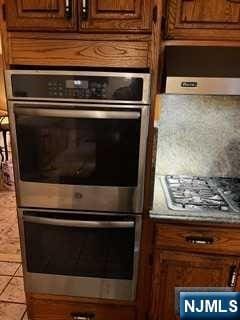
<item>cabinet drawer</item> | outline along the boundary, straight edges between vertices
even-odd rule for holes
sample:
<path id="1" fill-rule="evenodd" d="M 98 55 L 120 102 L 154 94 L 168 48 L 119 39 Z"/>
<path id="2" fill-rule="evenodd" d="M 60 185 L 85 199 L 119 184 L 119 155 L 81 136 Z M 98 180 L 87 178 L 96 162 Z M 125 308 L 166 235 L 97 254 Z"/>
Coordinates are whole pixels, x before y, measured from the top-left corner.
<path id="1" fill-rule="evenodd" d="M 202 252 L 221 253 L 232 255 L 240 255 L 240 230 L 236 230 L 224 228 L 209 228 L 201 227 L 181 226 L 163 225 L 157 224 L 156 227 L 155 241 L 155 245 L 157 248 L 162 247 L 170 248 L 175 250 L 182 249 L 192 251 Z"/>
<path id="2" fill-rule="evenodd" d="M 52 300 L 36 299 L 31 299 L 29 302 L 29 315 L 31 320 L 74 320 L 79 318 L 89 320 L 112 320 L 110 319 L 119 320 L 135 320 L 135 311 L 134 307 L 130 306 L 110 305 L 83 303 Z"/>
<path id="3" fill-rule="evenodd" d="M 71 39 L 47 39 L 25 38 L 11 38 L 9 41 L 9 64 L 18 65 L 68 66 L 117 67 L 121 67 L 144 68 L 148 66 L 148 42 L 140 42 L 134 41 L 130 42 L 126 41 L 118 41 L 114 40 L 110 41 L 99 40 L 93 41 Z"/>

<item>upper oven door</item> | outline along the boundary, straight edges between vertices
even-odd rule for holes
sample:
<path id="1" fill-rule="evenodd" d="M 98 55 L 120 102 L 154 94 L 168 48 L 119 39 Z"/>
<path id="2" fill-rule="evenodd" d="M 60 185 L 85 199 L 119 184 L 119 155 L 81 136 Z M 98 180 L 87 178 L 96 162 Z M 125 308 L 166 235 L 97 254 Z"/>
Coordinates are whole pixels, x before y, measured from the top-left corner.
<path id="1" fill-rule="evenodd" d="M 96 189 L 100 198 L 108 196 L 108 202 L 114 201 L 115 208 L 110 208 L 116 211 L 116 187 L 119 195 L 118 204 L 122 198 L 127 210 L 142 204 L 134 204 L 130 198 L 143 187 L 144 162 L 145 158 L 147 133 L 148 111 L 146 107 L 121 108 L 117 105 L 112 108 L 103 106 L 69 105 L 57 105 L 46 103 L 28 103 L 10 103 L 10 112 L 15 148 L 17 155 L 17 180 L 20 184 L 21 202 L 22 206 L 41 207 L 49 206 L 53 208 L 83 209 L 94 210 L 96 199 Z M 46 204 L 32 203 L 25 203 L 24 199 L 28 198 L 31 190 L 35 190 L 39 195 L 34 197 L 31 201 L 41 198 L 41 194 L 45 194 Z M 50 196 L 54 198 L 59 197 L 57 204 L 51 203 Z M 108 210 L 107 207 L 102 208 L 98 203 L 98 210 Z M 89 191 L 93 191 L 91 199 Z M 68 199 L 68 204 L 64 204 Z"/>

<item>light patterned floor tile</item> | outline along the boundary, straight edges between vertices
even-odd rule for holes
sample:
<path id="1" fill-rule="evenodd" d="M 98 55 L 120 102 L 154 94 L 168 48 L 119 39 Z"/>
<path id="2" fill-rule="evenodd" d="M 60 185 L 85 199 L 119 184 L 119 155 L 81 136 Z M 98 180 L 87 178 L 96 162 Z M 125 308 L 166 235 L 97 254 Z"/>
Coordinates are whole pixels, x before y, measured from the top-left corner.
<path id="1" fill-rule="evenodd" d="M 5 289 L 0 296 L 0 301 L 11 302 L 21 303 L 25 303 L 25 295 L 24 291 L 23 278 L 17 277 L 13 277 L 15 278 L 12 278 L 8 285 Z"/>
<path id="2" fill-rule="evenodd" d="M 23 277 L 23 274 L 22 265 L 20 265 L 17 271 L 14 276 L 17 277 Z"/>
<path id="3" fill-rule="evenodd" d="M 9 262 L 15 262 L 20 264 L 22 260 L 21 257 L 21 255 L 19 254 L 1 254 L 0 252 L 0 261 Z"/>
<path id="4" fill-rule="evenodd" d="M 0 276 L 0 296 L 1 294 L 7 285 L 11 278 L 12 277 L 6 276 Z"/>
<path id="5" fill-rule="evenodd" d="M 15 209 L 16 207 L 15 192 L 11 191 L 3 190 L 0 191 L 1 203 L 1 207 L 4 208 L 8 208 L 6 209 L 12 208 L 10 209 L 14 208 Z"/>
<path id="6" fill-rule="evenodd" d="M 20 265 L 19 263 L 5 262 L 1 262 L 0 260 L 0 275 L 4 275 L 13 276 L 18 269 L 19 269 Z"/>
<path id="7" fill-rule="evenodd" d="M 0 319 L 3 320 L 21 320 L 26 309 L 26 306 L 24 305 L 19 304 L 9 303 L 0 302 Z"/>
<path id="8" fill-rule="evenodd" d="M 17 220 L 16 202 L 15 197 L 15 193 L 7 191 L 0 191 L 0 256 L 5 254 L 12 255 L 16 255 L 20 256 L 20 247 Z"/>
<path id="9" fill-rule="evenodd" d="M 15 221 L 15 223 L 7 228 L 1 233 L 0 238 L 0 253 L 19 254 L 20 252 L 20 244 L 18 228 L 17 221 Z"/>

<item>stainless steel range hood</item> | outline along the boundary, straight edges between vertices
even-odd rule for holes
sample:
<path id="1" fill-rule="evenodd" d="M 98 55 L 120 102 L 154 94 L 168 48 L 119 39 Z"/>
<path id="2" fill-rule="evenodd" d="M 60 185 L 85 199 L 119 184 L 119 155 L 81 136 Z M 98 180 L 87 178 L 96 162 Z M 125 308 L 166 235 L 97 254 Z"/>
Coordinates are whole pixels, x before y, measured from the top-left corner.
<path id="1" fill-rule="evenodd" d="M 234 47 L 206 47 L 202 46 L 198 47 L 182 46 L 170 46 L 165 49 L 163 92 L 170 94 L 183 94 L 228 95 L 240 95 L 240 48 Z"/>

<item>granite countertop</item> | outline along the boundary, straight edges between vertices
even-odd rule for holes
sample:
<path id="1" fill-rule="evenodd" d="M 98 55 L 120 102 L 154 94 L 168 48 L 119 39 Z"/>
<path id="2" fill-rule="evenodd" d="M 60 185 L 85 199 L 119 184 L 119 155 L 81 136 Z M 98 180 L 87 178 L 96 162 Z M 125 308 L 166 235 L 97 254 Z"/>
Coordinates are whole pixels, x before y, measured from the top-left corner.
<path id="1" fill-rule="evenodd" d="M 150 212 L 150 217 L 161 220 L 168 220 L 179 222 L 193 222 L 217 224 L 240 224 L 240 214 L 232 212 L 213 211 L 213 210 L 207 212 L 181 211 L 173 210 L 168 208 L 164 193 L 160 179 L 160 175 L 156 175 L 155 178 L 154 191 L 153 208 Z"/>

